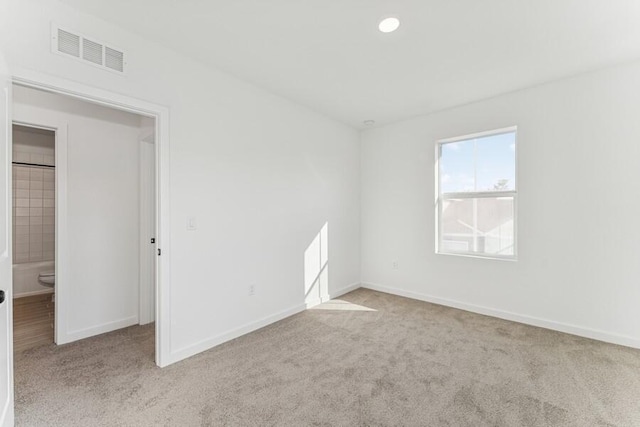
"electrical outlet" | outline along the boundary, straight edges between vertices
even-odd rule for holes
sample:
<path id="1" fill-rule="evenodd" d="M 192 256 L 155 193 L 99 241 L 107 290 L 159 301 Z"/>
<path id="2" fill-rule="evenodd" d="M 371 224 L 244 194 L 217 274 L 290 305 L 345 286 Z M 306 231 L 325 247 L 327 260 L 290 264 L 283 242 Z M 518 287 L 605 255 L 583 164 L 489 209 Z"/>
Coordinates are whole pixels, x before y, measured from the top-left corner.
<path id="1" fill-rule="evenodd" d="M 392 269 L 394 270 L 398 270 L 399 266 L 398 262 L 397 260 L 393 260 L 392 263 Z"/>
<path id="2" fill-rule="evenodd" d="M 251 296 L 255 295 L 255 284 L 251 284 L 248 289 L 248 295 Z"/>

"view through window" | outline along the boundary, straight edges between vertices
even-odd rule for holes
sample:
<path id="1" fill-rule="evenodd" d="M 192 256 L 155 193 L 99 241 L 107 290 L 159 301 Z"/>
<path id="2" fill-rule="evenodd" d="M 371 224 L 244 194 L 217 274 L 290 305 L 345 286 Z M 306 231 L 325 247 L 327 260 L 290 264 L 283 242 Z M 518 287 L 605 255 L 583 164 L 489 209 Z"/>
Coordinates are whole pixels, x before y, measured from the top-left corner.
<path id="1" fill-rule="evenodd" d="M 437 252 L 495 258 L 516 259 L 516 127 L 440 141 L 437 144 L 437 237 Z"/>

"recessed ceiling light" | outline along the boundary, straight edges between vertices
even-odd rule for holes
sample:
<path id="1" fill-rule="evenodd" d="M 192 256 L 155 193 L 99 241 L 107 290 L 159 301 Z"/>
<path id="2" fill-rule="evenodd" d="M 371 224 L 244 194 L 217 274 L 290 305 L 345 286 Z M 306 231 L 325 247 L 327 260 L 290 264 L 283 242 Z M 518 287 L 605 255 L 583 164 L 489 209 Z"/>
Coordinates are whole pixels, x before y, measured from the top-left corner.
<path id="1" fill-rule="evenodd" d="M 384 33 L 389 33 L 394 31 L 398 29 L 400 22 L 398 18 L 394 17 L 388 17 L 380 21 L 379 26 L 379 30 Z"/>
<path id="2" fill-rule="evenodd" d="M 363 121 L 363 123 L 365 126 L 371 126 L 375 124 L 375 121 L 373 120 L 367 120 Z"/>

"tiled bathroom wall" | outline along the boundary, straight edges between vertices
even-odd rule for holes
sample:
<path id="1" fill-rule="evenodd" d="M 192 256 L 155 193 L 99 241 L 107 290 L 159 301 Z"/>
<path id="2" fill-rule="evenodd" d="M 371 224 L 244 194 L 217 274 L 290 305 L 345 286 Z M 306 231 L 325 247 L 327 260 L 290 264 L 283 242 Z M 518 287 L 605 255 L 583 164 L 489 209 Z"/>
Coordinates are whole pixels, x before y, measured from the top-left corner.
<path id="1" fill-rule="evenodd" d="M 53 146 L 49 147 L 19 144 L 14 143 L 13 150 L 13 242 L 14 264 L 54 260 L 55 254 L 55 171 L 54 167 L 24 165 L 19 163 L 25 163 L 54 166 Z M 19 139 L 19 135 L 14 131 L 15 136 Z"/>

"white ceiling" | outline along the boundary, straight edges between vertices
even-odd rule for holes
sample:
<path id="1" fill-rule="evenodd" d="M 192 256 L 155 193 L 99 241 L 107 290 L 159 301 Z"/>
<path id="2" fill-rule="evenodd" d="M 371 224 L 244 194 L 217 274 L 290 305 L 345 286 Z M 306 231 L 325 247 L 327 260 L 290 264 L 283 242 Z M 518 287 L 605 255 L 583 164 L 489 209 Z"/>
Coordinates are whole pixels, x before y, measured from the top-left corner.
<path id="1" fill-rule="evenodd" d="M 640 57 L 640 0 L 212 0 L 62 0 L 74 7 L 107 20 L 348 124 L 362 129 L 362 121 L 371 119 L 382 124 L 455 106 L 596 68 Z M 376 30 L 379 18 L 395 14 L 401 18 L 400 29 L 389 35 Z"/>

